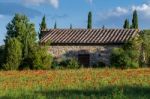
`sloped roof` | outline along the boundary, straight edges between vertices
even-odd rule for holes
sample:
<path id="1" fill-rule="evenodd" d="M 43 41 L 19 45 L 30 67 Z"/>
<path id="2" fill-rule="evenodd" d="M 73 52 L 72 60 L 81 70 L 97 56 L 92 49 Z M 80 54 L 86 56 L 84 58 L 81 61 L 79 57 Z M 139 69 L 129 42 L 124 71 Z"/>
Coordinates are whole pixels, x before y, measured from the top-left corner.
<path id="1" fill-rule="evenodd" d="M 135 29 L 51 29 L 48 31 L 44 31 L 45 34 L 40 41 L 40 43 L 45 43 L 49 41 L 53 44 L 115 44 L 124 43 L 135 36 L 137 33 L 138 35 L 139 30 Z"/>

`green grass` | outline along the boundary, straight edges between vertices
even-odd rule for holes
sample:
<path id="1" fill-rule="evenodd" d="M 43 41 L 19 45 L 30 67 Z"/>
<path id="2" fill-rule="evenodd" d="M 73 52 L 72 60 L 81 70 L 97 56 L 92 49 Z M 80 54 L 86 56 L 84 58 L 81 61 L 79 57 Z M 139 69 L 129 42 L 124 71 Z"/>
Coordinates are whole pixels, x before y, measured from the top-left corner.
<path id="1" fill-rule="evenodd" d="M 77 70 L 62 70 L 40 71 L 6 71 L 8 72 L 2 71 L 0 73 L 0 99 L 89 99 L 93 98 L 102 99 L 150 99 L 150 69 L 139 69 L 127 70 L 105 69 L 81 69 Z"/>

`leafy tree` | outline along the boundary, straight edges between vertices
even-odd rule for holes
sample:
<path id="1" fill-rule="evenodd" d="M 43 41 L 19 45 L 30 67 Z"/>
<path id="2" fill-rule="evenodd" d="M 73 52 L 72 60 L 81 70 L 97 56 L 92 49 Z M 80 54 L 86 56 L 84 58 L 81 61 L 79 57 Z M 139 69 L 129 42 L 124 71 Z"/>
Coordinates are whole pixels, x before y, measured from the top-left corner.
<path id="1" fill-rule="evenodd" d="M 40 25 L 40 29 L 39 38 L 40 40 L 41 38 L 44 34 L 42 34 L 43 32 L 41 31 L 47 30 L 46 18 L 47 17 L 43 16 L 42 21 Z"/>
<path id="2" fill-rule="evenodd" d="M 36 41 L 36 33 L 35 29 L 34 24 L 30 23 L 28 18 L 24 15 L 18 14 L 16 14 L 12 20 L 7 26 L 6 29 L 7 29 L 7 33 L 5 42 L 11 38 L 16 38 L 22 43 L 23 51 L 22 50 L 23 54 L 23 58 L 27 57 L 29 52 L 29 51 L 35 43 Z"/>
<path id="3" fill-rule="evenodd" d="M 7 70 L 17 70 L 19 68 L 22 58 L 22 50 L 21 43 L 15 38 L 12 38 L 8 39 L 8 40 L 5 46 L 5 62 L 3 66 L 4 69 Z"/>
<path id="4" fill-rule="evenodd" d="M 92 29 L 92 12 L 89 12 L 88 15 L 88 23 L 87 27 L 88 29 Z"/>
<path id="5" fill-rule="evenodd" d="M 55 21 L 54 28 L 55 29 L 57 29 L 57 23 Z"/>
<path id="6" fill-rule="evenodd" d="M 132 27 L 130 28 L 137 29 L 138 29 L 138 17 L 136 9 L 135 11 L 134 9 L 132 22 Z"/>
<path id="7" fill-rule="evenodd" d="M 142 64 L 140 65 L 145 65 L 149 66 L 150 64 L 150 45 L 149 47 L 150 43 L 150 30 L 143 30 L 142 32 L 141 30 L 140 36 L 142 40 L 141 53 L 141 59 L 139 59 L 143 62 L 141 62 Z"/>
<path id="8" fill-rule="evenodd" d="M 124 29 L 130 29 L 130 26 L 129 21 L 130 20 L 126 19 L 123 26 Z"/>

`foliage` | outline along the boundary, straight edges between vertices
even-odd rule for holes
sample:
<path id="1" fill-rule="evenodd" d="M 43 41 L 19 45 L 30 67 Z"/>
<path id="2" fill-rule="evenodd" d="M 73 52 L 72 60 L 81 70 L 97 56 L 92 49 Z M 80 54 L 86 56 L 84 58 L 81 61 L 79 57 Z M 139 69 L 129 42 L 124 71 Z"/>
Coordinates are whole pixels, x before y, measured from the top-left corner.
<path id="1" fill-rule="evenodd" d="M 140 36 L 138 35 L 136 36 L 132 39 L 131 39 L 122 46 L 123 47 L 113 49 L 111 56 L 111 59 L 110 59 L 113 66 L 119 67 L 120 64 L 121 68 L 138 68 L 140 64 L 141 58 L 140 60 L 141 50 L 140 51 L 142 40 Z"/>
<path id="2" fill-rule="evenodd" d="M 150 69 L 146 68 L 144 69 L 129 69 L 125 70 L 107 69 L 90 69 L 68 70 L 53 70 L 43 71 L 39 70 L 33 71 L 6 71 L 8 72 L 2 71 L 0 73 L 0 98 L 5 99 L 61 99 L 114 99 L 149 99 L 150 97 L 150 93 L 149 95 L 150 89 Z"/>
<path id="3" fill-rule="evenodd" d="M 24 58 L 28 57 L 29 49 L 32 49 L 32 46 L 35 44 L 36 40 L 36 30 L 35 32 L 34 24 L 30 23 L 28 18 L 24 15 L 18 14 L 16 14 L 12 20 L 7 26 L 7 32 L 6 41 L 5 39 L 6 43 L 8 39 L 9 40 L 11 38 L 16 38 L 22 43 L 22 47 L 23 57 Z"/>
<path id="4" fill-rule="evenodd" d="M 49 50 L 45 47 L 43 46 L 41 47 L 37 47 L 37 49 L 33 49 L 36 51 L 33 51 L 31 57 L 32 55 L 31 59 L 33 60 L 33 69 L 47 69 L 47 70 L 51 68 L 52 58 L 52 57 L 47 51 Z"/>
<path id="5" fill-rule="evenodd" d="M 87 29 L 92 29 L 92 12 L 89 12 L 88 15 L 88 22 Z"/>
<path id="6" fill-rule="evenodd" d="M 69 61 L 67 65 L 67 68 L 72 69 L 78 69 L 80 66 L 77 59 L 73 58 L 69 59 Z"/>
<path id="7" fill-rule="evenodd" d="M 49 54 L 47 50 L 48 50 L 47 47 L 43 46 L 41 46 L 41 47 L 37 45 L 38 46 L 34 46 L 30 52 L 28 57 L 24 59 L 23 64 L 22 62 L 22 67 L 19 69 L 34 69 L 38 70 L 41 69 L 46 70 L 47 68 L 47 70 L 51 68 L 52 58 L 50 54 Z"/>
<path id="8" fill-rule="evenodd" d="M 136 9 L 135 11 L 134 9 L 132 22 L 132 27 L 130 28 L 137 29 L 138 29 L 138 17 Z"/>
<path id="9" fill-rule="evenodd" d="M 21 44 L 16 38 L 12 38 L 8 40 L 5 46 L 5 64 L 3 66 L 4 69 L 7 70 L 17 70 L 19 68 L 21 60 L 22 60 L 22 51 Z"/>
<path id="10" fill-rule="evenodd" d="M 111 60 L 110 58 L 111 62 L 111 65 L 116 67 L 119 68 L 125 69 L 126 68 L 138 68 L 139 65 L 138 60 L 135 59 L 136 55 L 137 57 L 137 52 L 135 51 L 129 50 L 125 50 L 122 48 L 114 48 L 111 55 Z"/>
<path id="11" fill-rule="evenodd" d="M 102 68 L 106 67 L 106 64 L 104 62 L 100 61 L 98 62 L 91 67 L 96 68 Z"/>
<path id="12" fill-rule="evenodd" d="M 29 19 L 24 15 L 18 14 L 16 14 L 12 20 L 7 26 L 7 34 L 5 42 L 6 46 L 9 39 L 10 39 L 14 38 L 20 42 L 21 42 L 22 48 L 21 53 L 22 51 L 22 60 L 20 60 L 21 65 L 20 65 L 19 69 L 49 69 L 51 65 L 51 56 L 49 56 L 49 55 L 46 48 L 44 47 L 40 47 L 40 45 L 36 43 L 36 32 L 34 26 L 34 24 L 30 23 Z M 41 28 L 42 29 L 46 28 L 45 17 L 44 15 L 41 25 L 40 29 Z M 12 46 L 12 51 L 16 49 L 15 47 L 13 48 Z M 14 61 L 20 61 L 18 60 L 14 58 Z M 10 62 L 11 63 L 11 60 L 7 60 L 8 63 Z M 13 66 L 14 64 L 7 64 Z M 7 52 L 6 53 L 7 55 Z M 18 64 L 17 65 L 18 67 Z"/>
<path id="13" fill-rule="evenodd" d="M 77 59 L 75 58 L 70 58 L 68 59 L 64 59 L 58 60 L 54 59 L 52 63 L 52 68 L 57 69 L 76 69 L 80 68 L 80 64 L 79 64 Z"/>
<path id="14" fill-rule="evenodd" d="M 141 53 L 141 58 L 143 65 L 145 64 L 146 65 L 150 65 L 150 45 L 149 47 L 150 43 L 150 30 L 143 30 L 142 32 L 141 30 L 140 36 L 142 40 Z"/>
<path id="15" fill-rule="evenodd" d="M 2 66 L 4 62 L 4 56 L 5 46 L 3 45 L 1 46 L 0 47 L 0 69 L 2 69 Z"/>
<path id="16" fill-rule="evenodd" d="M 123 26 L 124 29 L 129 29 L 130 27 L 129 21 L 130 20 L 126 19 Z"/>
<path id="17" fill-rule="evenodd" d="M 40 29 L 39 38 L 40 40 L 43 35 L 44 35 L 42 31 L 47 30 L 46 18 L 47 17 L 43 16 L 42 21 L 40 25 Z"/>

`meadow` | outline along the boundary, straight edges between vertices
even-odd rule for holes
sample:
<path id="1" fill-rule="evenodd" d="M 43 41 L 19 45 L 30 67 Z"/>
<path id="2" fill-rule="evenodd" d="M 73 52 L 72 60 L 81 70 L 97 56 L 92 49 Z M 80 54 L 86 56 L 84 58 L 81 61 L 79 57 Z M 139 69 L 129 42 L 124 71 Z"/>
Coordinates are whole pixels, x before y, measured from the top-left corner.
<path id="1" fill-rule="evenodd" d="M 150 69 L 131 69 L 126 70 L 108 69 L 80 69 L 76 70 L 61 70 L 39 71 L 0 71 L 0 99 L 82 99 L 91 99 L 95 98 L 100 99 L 150 99 Z"/>

